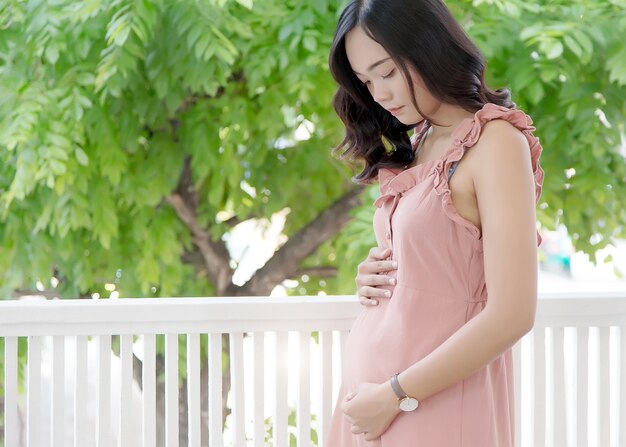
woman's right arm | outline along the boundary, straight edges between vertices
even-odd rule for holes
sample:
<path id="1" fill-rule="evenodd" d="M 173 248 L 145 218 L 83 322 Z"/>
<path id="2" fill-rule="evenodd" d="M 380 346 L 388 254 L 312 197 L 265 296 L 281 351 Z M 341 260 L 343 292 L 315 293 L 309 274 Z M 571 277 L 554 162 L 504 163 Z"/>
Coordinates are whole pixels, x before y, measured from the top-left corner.
<path id="1" fill-rule="evenodd" d="M 386 274 L 389 272 L 397 269 L 397 262 L 388 259 L 391 255 L 391 250 L 378 247 L 373 247 L 370 251 L 368 257 L 364 261 L 359 264 L 355 280 L 357 288 L 357 295 L 361 304 L 368 306 L 373 306 L 378 304 L 378 298 L 388 298 L 392 295 L 389 289 L 380 287 L 385 286 L 395 285 L 395 278 Z"/>

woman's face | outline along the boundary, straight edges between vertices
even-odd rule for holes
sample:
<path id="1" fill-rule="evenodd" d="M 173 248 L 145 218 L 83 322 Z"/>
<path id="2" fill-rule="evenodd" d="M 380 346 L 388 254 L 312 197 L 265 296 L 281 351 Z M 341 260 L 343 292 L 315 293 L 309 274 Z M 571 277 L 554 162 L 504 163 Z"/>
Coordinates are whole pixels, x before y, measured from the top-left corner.
<path id="1" fill-rule="evenodd" d="M 367 35 L 361 27 L 356 27 L 346 35 L 345 43 L 347 56 L 352 69 L 359 80 L 366 85 L 374 100 L 404 124 L 414 124 L 420 122 L 423 118 L 413 104 L 409 87 L 402 73 L 390 56 L 382 46 Z M 427 90 L 418 74 L 412 72 L 412 80 L 416 96 L 416 101 L 424 113 L 430 116 L 437 110 L 440 104 Z"/>

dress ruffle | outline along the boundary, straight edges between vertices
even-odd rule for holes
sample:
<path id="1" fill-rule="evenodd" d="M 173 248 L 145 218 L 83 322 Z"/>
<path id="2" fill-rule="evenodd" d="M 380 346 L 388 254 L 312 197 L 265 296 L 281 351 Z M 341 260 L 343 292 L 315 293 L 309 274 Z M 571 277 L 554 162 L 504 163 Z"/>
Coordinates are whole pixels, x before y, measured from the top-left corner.
<path id="1" fill-rule="evenodd" d="M 380 169 L 378 173 L 381 195 L 374 203 L 377 207 L 381 207 L 383 203 L 400 195 L 417 185 L 417 179 L 415 175 L 408 175 L 411 168 L 404 171 L 397 169 Z"/>
<path id="2" fill-rule="evenodd" d="M 397 169 L 380 169 L 379 174 L 379 180 L 381 196 L 374 204 L 380 208 L 384 202 L 404 193 L 424 179 L 424 174 L 433 179 L 433 188 L 436 194 L 440 196 L 445 214 L 452 220 L 465 227 L 473 234 L 476 239 L 480 238 L 480 230 L 472 223 L 461 216 L 453 205 L 448 180 L 449 171 L 451 166 L 462 158 L 466 150 L 476 144 L 480 137 L 483 126 L 491 120 L 500 119 L 506 120 L 522 132 L 525 136 L 529 144 L 531 155 L 532 167 L 535 183 L 536 203 L 540 198 L 544 176 L 544 172 L 539 161 L 542 149 L 538 138 L 533 135 L 535 128 L 532 124 L 532 119 L 519 109 L 508 108 L 487 102 L 473 117 L 463 120 L 455 130 L 452 136 L 452 145 L 441 158 L 429 161 L 405 170 Z M 541 236 L 537 232 L 537 242 L 541 244 Z"/>

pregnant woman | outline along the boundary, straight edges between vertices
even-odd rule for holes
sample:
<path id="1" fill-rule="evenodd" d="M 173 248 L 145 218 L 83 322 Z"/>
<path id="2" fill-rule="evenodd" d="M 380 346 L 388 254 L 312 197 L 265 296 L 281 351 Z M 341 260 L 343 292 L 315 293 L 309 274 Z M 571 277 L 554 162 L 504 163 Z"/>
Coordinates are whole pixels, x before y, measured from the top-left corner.
<path id="1" fill-rule="evenodd" d="M 326 445 L 330 447 L 382 446 L 387 447 L 508 447 L 514 445 L 514 403 L 511 347 L 533 327 L 537 295 L 537 234 L 535 209 L 544 177 L 539 161 L 542 150 L 529 117 L 514 105 L 508 89 L 492 90 L 485 84 L 485 59 L 440 0 L 352 0 L 339 18 L 330 56 L 330 69 L 339 86 L 333 104 L 347 131 L 338 149 L 342 156 L 363 165 L 354 181 L 380 184 L 373 225 L 378 245 L 359 266 L 356 282 L 362 307 L 347 340 L 342 384 Z"/>

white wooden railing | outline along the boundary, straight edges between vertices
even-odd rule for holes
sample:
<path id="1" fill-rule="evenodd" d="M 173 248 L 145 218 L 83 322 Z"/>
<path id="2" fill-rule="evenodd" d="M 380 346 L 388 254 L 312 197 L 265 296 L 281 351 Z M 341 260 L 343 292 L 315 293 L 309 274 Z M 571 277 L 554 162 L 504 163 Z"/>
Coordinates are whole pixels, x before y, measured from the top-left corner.
<path id="1" fill-rule="evenodd" d="M 272 446 L 289 446 L 289 436 L 295 437 L 299 446 L 312 446 L 311 429 L 315 430 L 319 446 L 323 444 L 338 391 L 343 341 L 360 306 L 354 297 L 314 297 L 254 298 L 193 298 L 43 301 L 0 301 L 0 337 L 4 337 L 4 447 L 179 446 L 179 353 L 179 337 L 185 340 L 187 378 L 188 446 L 210 445 L 265 446 L 268 432 L 264 419 L 271 417 Z M 626 446 L 626 293 L 573 295 L 541 294 L 535 327 L 515 348 L 518 446 Z M 231 370 L 230 416 L 222 427 L 222 334 L 229 334 Z M 163 341 L 165 348 L 165 424 L 157 424 L 156 386 L 156 346 Z M 208 402 L 205 409 L 201 404 L 201 337 L 207 336 Z M 24 396 L 18 390 L 18 346 L 22 336 L 28 341 Z M 142 391 L 138 391 L 133 379 L 133 353 L 142 359 Z M 113 336 L 119 336 L 119 355 L 111 352 Z M 288 424 L 289 413 L 296 410 L 295 428 Z M 208 413 L 208 424 L 202 424 L 202 413 Z"/>

